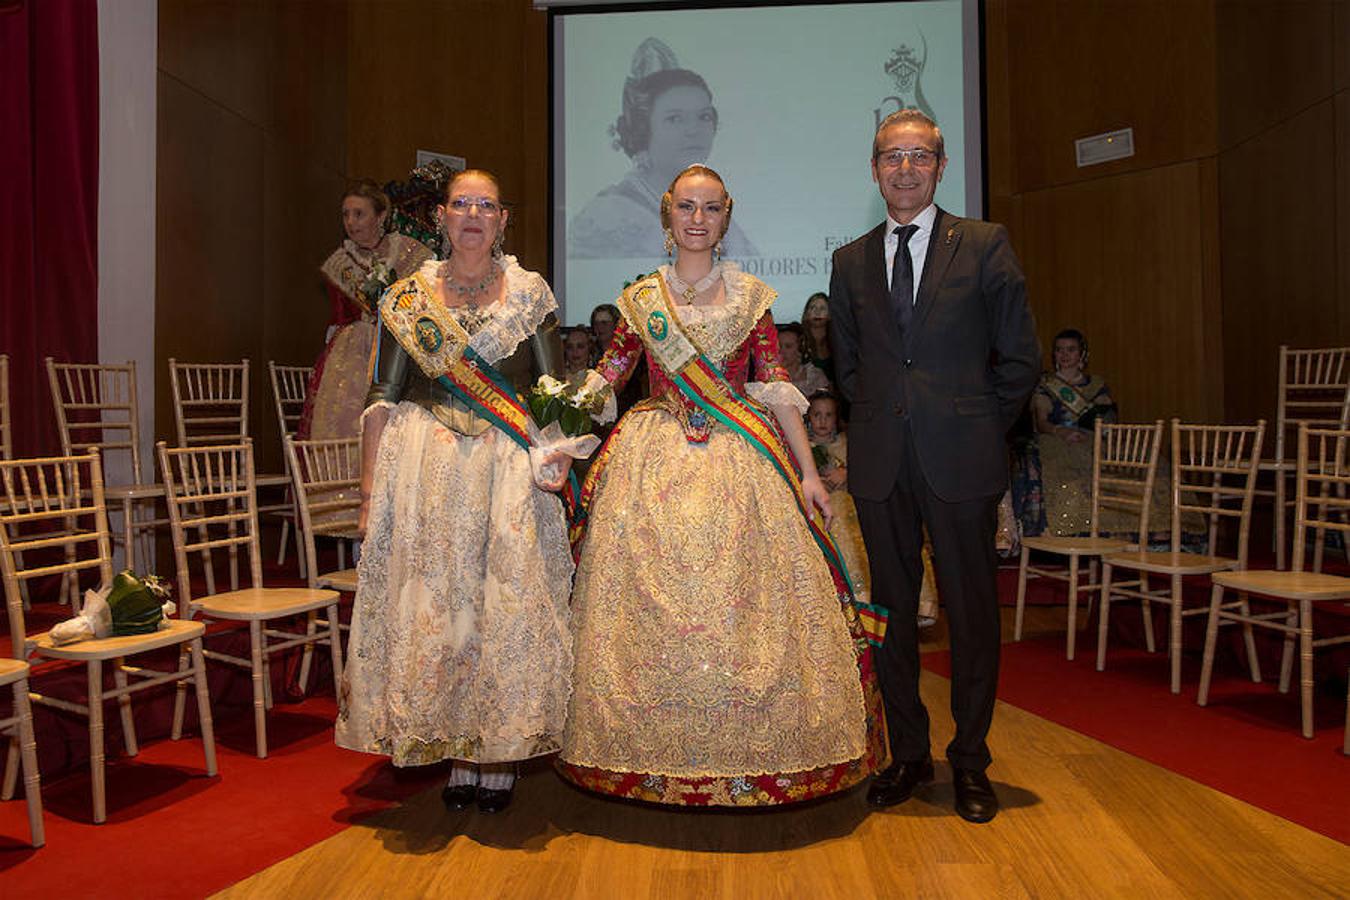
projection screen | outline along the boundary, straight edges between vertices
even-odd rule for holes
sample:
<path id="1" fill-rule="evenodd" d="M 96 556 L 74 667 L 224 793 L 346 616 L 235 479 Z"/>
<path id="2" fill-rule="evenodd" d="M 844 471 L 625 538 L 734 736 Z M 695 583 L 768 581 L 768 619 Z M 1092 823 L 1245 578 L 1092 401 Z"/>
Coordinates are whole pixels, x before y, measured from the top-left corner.
<path id="1" fill-rule="evenodd" d="M 552 9 L 552 270 L 554 286 L 568 324 L 584 323 L 599 303 L 612 302 L 625 283 L 666 261 L 658 218 L 658 201 L 674 173 L 689 163 L 705 163 L 722 174 L 734 199 L 733 229 L 724 242 L 727 256 L 777 289 L 776 321 L 797 321 L 807 297 L 828 287 L 831 252 L 881 222 L 886 212 L 870 173 L 870 145 L 877 123 L 893 110 L 912 105 L 931 114 L 941 125 L 950 162 L 935 198 L 942 208 L 962 216 L 983 214 L 980 28 L 977 0 L 916 0 L 901 2 L 663 9 L 585 7 Z"/>

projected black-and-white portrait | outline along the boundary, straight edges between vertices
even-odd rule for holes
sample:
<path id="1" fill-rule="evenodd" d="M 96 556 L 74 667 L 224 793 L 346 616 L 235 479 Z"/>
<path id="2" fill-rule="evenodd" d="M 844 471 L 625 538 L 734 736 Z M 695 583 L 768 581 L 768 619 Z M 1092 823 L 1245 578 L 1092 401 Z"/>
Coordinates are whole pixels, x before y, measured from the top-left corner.
<path id="1" fill-rule="evenodd" d="M 621 176 L 623 156 L 629 168 L 616 182 L 600 190 L 574 217 L 568 226 L 568 256 L 575 259 L 654 259 L 665 255 L 659 215 L 660 198 L 676 174 L 689 165 L 709 160 L 720 122 L 712 91 L 701 74 L 680 67 L 674 52 L 659 38 L 647 37 L 636 49 L 629 74 L 622 85 L 620 114 L 609 128 L 616 161 L 615 177 Z M 734 259 L 755 256 L 757 251 L 734 220 L 723 241 L 723 254 Z"/>

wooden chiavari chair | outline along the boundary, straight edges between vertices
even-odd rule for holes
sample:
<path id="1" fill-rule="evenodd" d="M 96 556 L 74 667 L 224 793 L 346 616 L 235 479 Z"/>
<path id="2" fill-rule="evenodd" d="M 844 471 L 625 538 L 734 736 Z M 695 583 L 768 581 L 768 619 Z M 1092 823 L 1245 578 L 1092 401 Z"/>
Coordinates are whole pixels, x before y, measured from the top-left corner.
<path id="1" fill-rule="evenodd" d="M 299 521 L 307 558 L 313 563 L 306 574 L 310 588 L 328 588 L 348 594 L 356 593 L 357 569 L 345 569 L 343 557 L 339 555 L 338 570 L 319 574 L 316 552 L 316 537 L 336 538 L 340 552 L 345 541 L 359 539 L 361 452 L 361 438 L 303 441 L 288 436 L 284 439 L 289 469 L 293 475 L 300 514 Z M 308 685 L 312 646 L 306 645 L 299 678 L 302 690 Z M 328 624 L 321 621 L 315 624 L 323 628 Z M 339 630 L 348 628 L 339 624 Z"/>
<path id="2" fill-rule="evenodd" d="M 45 839 L 39 774 L 29 692 L 29 664 L 19 659 L 0 659 L 0 687 L 10 686 L 12 691 L 12 713 L 8 718 L 0 719 L 0 734 L 9 735 L 10 745 L 1 795 L 5 800 L 12 799 L 18 774 L 15 764 L 16 757 L 21 760 L 24 780 L 24 790 L 29 822 L 31 845 L 36 848 L 44 845 Z"/>
<path id="3" fill-rule="evenodd" d="M 1094 458 L 1091 494 L 1091 530 L 1089 536 L 1024 536 L 1020 557 L 1014 640 L 1021 640 L 1027 581 L 1029 577 L 1041 577 L 1068 582 L 1068 633 L 1066 641 L 1066 658 L 1074 660 L 1079 592 L 1089 592 L 1089 611 L 1092 596 L 1100 587 L 1091 576 L 1087 584 L 1079 584 L 1080 562 L 1087 558 L 1094 568 L 1102 554 L 1125 551 L 1136 543 L 1122 538 L 1099 536 L 1099 525 L 1103 508 L 1121 509 L 1137 513 L 1137 544 L 1147 545 L 1148 522 L 1163 426 L 1161 419 L 1151 425 L 1111 424 L 1097 420 L 1094 430 Z M 1068 567 L 1051 567 L 1030 564 L 1031 550 L 1066 558 Z M 1118 583 L 1118 588 L 1132 586 Z"/>
<path id="4" fill-rule="evenodd" d="M 274 403 L 280 433 L 284 442 L 286 437 L 295 435 L 302 419 L 307 397 L 309 383 L 314 371 L 313 367 L 295 366 L 283 366 L 269 360 L 268 365 Z M 301 577 L 306 577 L 307 565 L 303 539 L 297 534 L 297 554 Z M 283 538 L 278 555 L 278 566 L 285 561 L 286 543 Z M 287 477 L 291 475 L 288 462 Z"/>
<path id="5" fill-rule="evenodd" d="M 237 444 L 249 436 L 249 405 L 250 361 L 246 358 L 237 363 L 182 363 L 170 357 L 169 364 L 178 448 Z M 296 515 L 295 504 L 289 493 L 290 476 L 283 474 L 255 474 L 254 482 L 257 487 L 286 489 L 287 495 L 283 503 L 257 506 L 258 514 L 277 516 L 281 520 L 280 562 L 284 562 L 291 524 Z M 237 548 L 231 546 L 231 589 L 238 588 L 237 570 L 233 562 Z M 208 592 L 214 592 L 214 567 L 207 566 Z"/>
<path id="6" fill-rule="evenodd" d="M 1295 474 L 1296 460 L 1289 456 L 1290 445 L 1296 440 L 1299 427 L 1305 423 L 1315 428 L 1350 428 L 1350 347 L 1294 349 L 1282 344 L 1280 352 L 1273 458 L 1261 462 L 1261 471 L 1272 473 L 1273 489 L 1259 491 L 1257 496 L 1273 498 L 1274 539 L 1277 569 L 1285 570 L 1287 559 L 1287 515 L 1294 502 L 1288 495 L 1289 478 Z M 1321 570 L 1325 530 L 1318 530 L 1313 570 Z"/>
<path id="7" fill-rule="evenodd" d="M 121 542 L 126 552 L 126 566 L 137 571 L 148 572 L 153 552 L 150 545 L 155 527 L 167 524 L 167 519 L 156 519 L 153 514 L 154 504 L 163 494 L 163 486 L 153 481 L 144 482 L 141 464 L 136 369 L 134 360 L 121 365 L 58 363 L 48 356 L 45 363 L 63 454 L 73 455 L 93 447 L 99 449 L 107 473 L 111 453 L 125 454 L 126 484 L 104 486 L 106 500 L 120 509 L 122 520 Z M 137 519 L 137 513 L 148 504 L 152 512 L 150 519 Z M 139 542 L 143 566 L 137 567 L 136 546 Z"/>
<path id="8" fill-rule="evenodd" d="M 48 633 L 27 635 L 19 584 L 44 576 L 96 571 L 103 586 L 112 584 L 111 546 L 98 450 L 92 448 L 85 455 L 0 461 L 0 557 L 14 657 L 23 660 L 34 654 L 41 659 L 82 661 L 86 666 L 87 702 L 78 702 L 32 692 L 33 702 L 86 717 L 88 723 L 94 822 L 106 820 L 104 726 L 103 703 L 117 700 L 128 755 L 136 756 L 139 749 L 132 714 L 130 694 L 176 681 L 182 691 L 190 680 L 195 686 L 207 775 L 216 775 L 215 746 L 202 650 L 203 624 L 172 618 L 152 633 L 88 640 L 57 646 Z M 183 658 L 176 670 L 166 671 L 125 663 L 128 658 L 175 645 Z M 115 689 L 104 689 L 104 664 L 110 662 Z M 46 551 L 66 551 L 63 561 L 43 560 Z M 46 673 L 40 664 L 32 671 L 33 680 Z"/>
<path id="9" fill-rule="evenodd" d="M 252 674 L 256 752 L 259 759 L 267 757 L 266 710 L 271 707 L 270 660 L 275 653 L 327 639 L 330 645 L 336 690 L 341 681 L 341 645 L 336 633 L 338 592 L 305 588 L 264 588 L 262 576 L 252 442 L 247 437 L 239 444 L 169 449 L 161 440 L 157 448 L 168 496 L 168 507 L 176 561 L 180 614 L 190 619 L 200 614 L 205 619 L 248 623 L 250 638 L 249 660 L 208 649 L 207 658 L 244 668 Z M 198 597 L 193 595 L 189 554 L 202 554 L 209 569 L 211 548 L 241 548 L 247 553 L 252 587 Z M 269 627 L 272 622 L 305 618 L 306 630 L 295 632 Z M 181 690 L 175 704 L 174 735 L 179 732 L 185 698 Z M 326 611 L 330 626 L 319 631 L 315 626 L 319 610 Z M 199 535 L 197 541 L 188 540 L 188 533 Z"/>
<path id="10" fill-rule="evenodd" d="M 1312 428 L 1306 422 L 1299 427 L 1297 443 L 1295 521 L 1292 571 L 1235 571 L 1214 574 L 1198 700 L 1203 707 L 1208 701 L 1218 629 L 1225 624 L 1240 624 L 1249 635 L 1254 625 L 1284 634 L 1279 690 L 1284 694 L 1290 687 L 1295 640 L 1299 644 L 1302 733 L 1305 738 L 1313 737 L 1312 699 L 1314 650 L 1350 641 L 1350 634 L 1315 640 L 1313 632 L 1313 613 L 1315 605 L 1350 602 L 1350 578 L 1304 570 L 1308 531 L 1333 530 L 1350 537 L 1350 525 L 1345 514 L 1350 505 L 1343 488 L 1350 483 L 1350 430 Z M 1287 609 L 1252 615 L 1246 599 L 1251 593 L 1285 602 Z M 1224 603 L 1224 590 L 1238 591 L 1239 600 Z M 1260 681 L 1259 671 L 1253 664 L 1252 681 Z M 1248 654 L 1253 652 L 1248 636 Z"/>
<path id="11" fill-rule="evenodd" d="M 1098 639 L 1097 670 L 1104 671 L 1111 601 L 1120 598 L 1139 599 L 1143 605 L 1146 632 L 1152 632 L 1149 604 L 1156 602 L 1166 604 L 1170 609 L 1168 650 L 1171 661 L 1171 691 L 1179 694 L 1183 618 L 1206 613 L 1206 608 L 1184 609 L 1183 577 L 1246 568 L 1252 503 L 1265 425 L 1264 419 L 1253 426 L 1185 425 L 1173 418 L 1171 432 L 1172 452 L 1172 513 L 1170 549 L 1163 551 L 1133 550 L 1104 555 Z M 1187 513 L 1203 515 L 1209 523 L 1208 547 L 1205 555 L 1183 551 L 1182 522 Z M 1220 522 L 1229 521 L 1237 527 L 1233 555 L 1217 555 Z M 1114 569 L 1128 569 L 1139 573 L 1140 585 L 1132 590 L 1112 583 Z M 1247 648 L 1254 677 L 1260 677 L 1251 631 L 1247 627 Z M 1151 591 L 1147 582 L 1152 574 L 1169 577 L 1169 587 Z"/>

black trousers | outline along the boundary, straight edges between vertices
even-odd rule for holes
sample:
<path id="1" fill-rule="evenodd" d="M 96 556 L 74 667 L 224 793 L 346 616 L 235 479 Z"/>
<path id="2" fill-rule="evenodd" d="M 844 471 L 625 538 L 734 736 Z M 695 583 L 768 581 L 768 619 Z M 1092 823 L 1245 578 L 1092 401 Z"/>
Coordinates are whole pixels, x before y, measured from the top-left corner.
<path id="1" fill-rule="evenodd" d="M 951 710 L 957 731 L 945 754 L 954 767 L 982 770 L 992 761 L 986 742 L 996 700 L 1000 645 L 1000 619 L 997 594 L 995 536 L 999 495 L 958 502 L 946 502 L 937 497 L 922 474 L 908 425 L 903 434 L 898 478 L 889 497 L 880 502 L 854 498 L 870 562 L 872 602 L 890 610 L 887 633 L 874 658 L 885 707 L 892 758 L 897 761 L 915 761 L 929 754 L 929 717 L 918 692 L 920 674 L 917 608 L 923 578 L 922 550 L 925 525 L 931 540 L 939 594 L 949 624 L 952 666 Z"/>

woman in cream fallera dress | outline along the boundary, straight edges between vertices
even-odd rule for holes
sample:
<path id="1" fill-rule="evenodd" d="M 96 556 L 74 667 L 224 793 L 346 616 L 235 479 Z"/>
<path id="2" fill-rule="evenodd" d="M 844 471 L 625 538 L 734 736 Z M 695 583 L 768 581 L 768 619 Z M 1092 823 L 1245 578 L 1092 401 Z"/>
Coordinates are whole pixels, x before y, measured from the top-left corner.
<path id="1" fill-rule="evenodd" d="M 826 562 L 784 476 L 747 439 L 691 402 L 647 353 L 652 395 L 623 417 L 593 465 L 582 495 L 590 513 L 573 595 L 576 669 L 559 770 L 565 778 L 591 790 L 634 799 L 681 805 L 769 805 L 809 799 L 849 787 L 885 763 L 879 702 L 867 649 L 847 588 Z M 765 407 L 807 408 L 778 359 L 776 333 L 768 310 L 776 295 L 768 286 L 728 262 L 715 267 L 726 301 L 715 305 L 672 307 L 680 327 L 733 388 Z M 651 280 L 643 279 L 619 300 L 625 316 L 597 369 L 617 390 L 632 374 L 644 347 L 631 321 L 630 292 Z"/>

